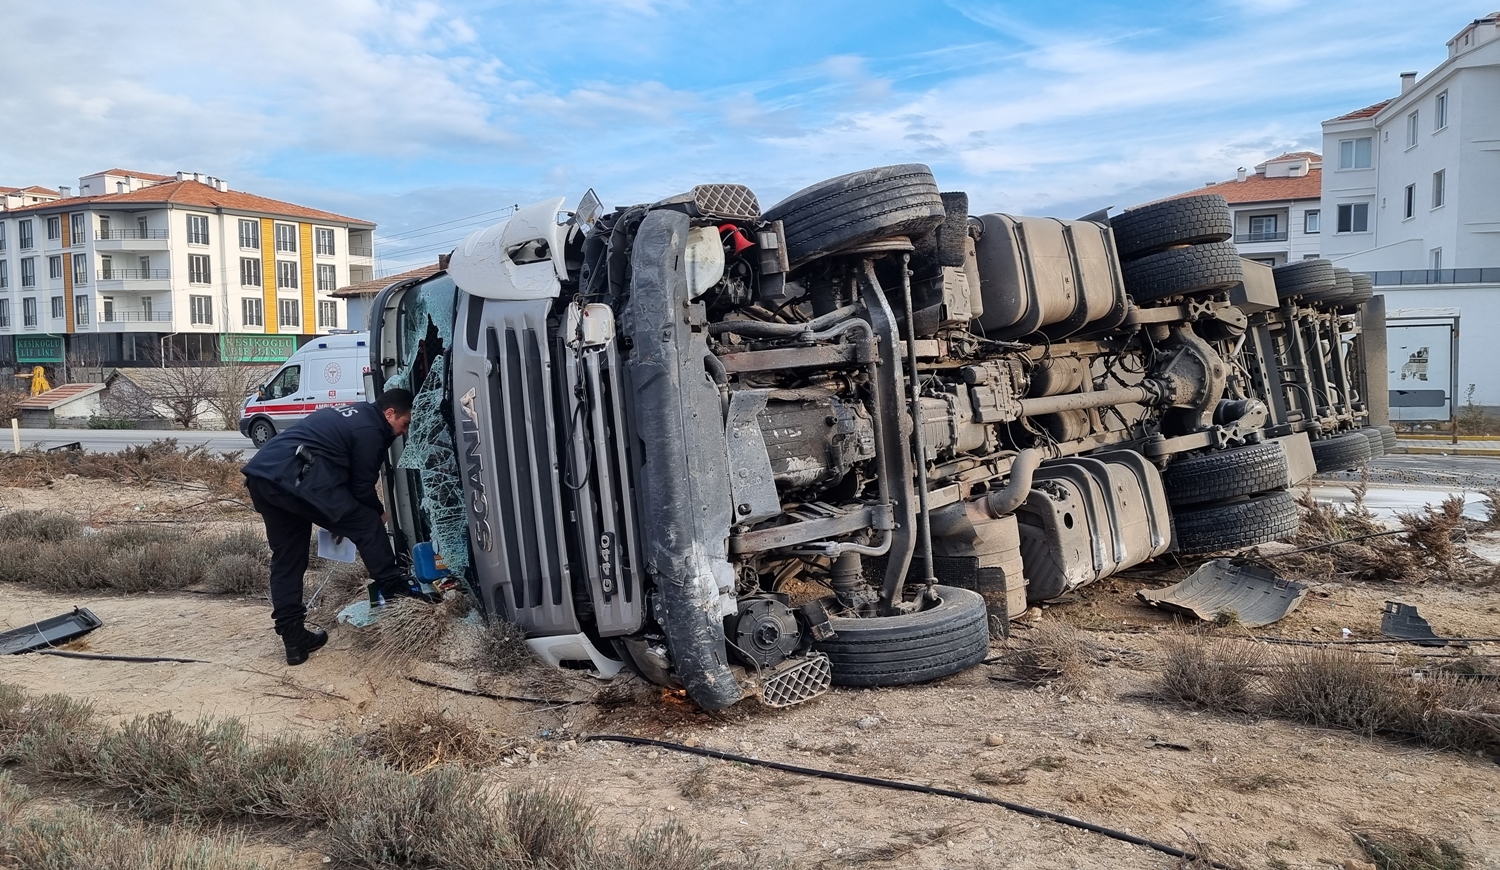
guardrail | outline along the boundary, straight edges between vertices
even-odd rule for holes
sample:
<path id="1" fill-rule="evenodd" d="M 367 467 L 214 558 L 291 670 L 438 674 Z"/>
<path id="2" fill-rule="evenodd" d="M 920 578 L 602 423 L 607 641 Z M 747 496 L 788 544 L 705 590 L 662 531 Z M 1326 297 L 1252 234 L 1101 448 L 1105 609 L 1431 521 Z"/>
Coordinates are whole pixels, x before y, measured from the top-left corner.
<path id="1" fill-rule="evenodd" d="M 1288 241 L 1288 231 L 1280 231 L 1278 232 L 1254 232 L 1250 233 L 1236 234 L 1234 238 L 1235 243 L 1276 242 Z"/>
<path id="2" fill-rule="evenodd" d="M 1374 284 L 1381 286 L 1414 285 L 1500 283 L 1500 267 L 1485 268 L 1446 269 L 1430 270 L 1389 270 L 1368 272 Z"/>
<path id="3" fill-rule="evenodd" d="M 350 245 L 348 249 L 350 256 L 373 257 L 373 249 L 370 247 L 366 247 Z"/>
<path id="4" fill-rule="evenodd" d="M 144 239 L 163 240 L 168 238 L 168 231 L 163 229 L 155 230 L 123 229 L 125 230 L 95 231 L 95 240 L 140 240 Z"/>
<path id="5" fill-rule="evenodd" d="M 99 320 L 106 323 L 125 322 L 170 322 L 172 318 L 171 311 L 117 311 L 103 312 Z"/>
<path id="6" fill-rule="evenodd" d="M 96 272 L 98 280 L 155 280 L 168 279 L 170 275 L 170 269 L 101 269 Z"/>

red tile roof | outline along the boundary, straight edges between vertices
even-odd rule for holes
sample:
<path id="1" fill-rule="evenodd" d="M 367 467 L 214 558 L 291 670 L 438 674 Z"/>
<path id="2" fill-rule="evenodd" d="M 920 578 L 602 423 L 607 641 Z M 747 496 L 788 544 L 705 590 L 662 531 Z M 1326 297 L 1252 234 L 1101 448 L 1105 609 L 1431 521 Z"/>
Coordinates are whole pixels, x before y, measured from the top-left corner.
<path id="1" fill-rule="evenodd" d="M 1287 152 L 1263 162 L 1258 166 L 1263 166 L 1269 163 L 1276 162 L 1299 159 L 1306 159 L 1317 162 L 1321 162 L 1322 158 L 1321 154 L 1315 152 L 1305 151 L 1299 151 L 1297 152 Z"/>
<path id="2" fill-rule="evenodd" d="M 297 205 L 239 191 L 220 191 L 206 184 L 194 181 L 174 181 L 155 185 L 130 192 L 87 197 L 76 197 L 12 209 L 12 213 L 31 210 L 67 208 L 83 202 L 105 206 L 137 204 L 160 204 L 204 208 L 219 208 L 232 211 L 265 213 L 270 215 L 354 224 L 367 227 L 375 227 L 372 222 Z"/>
<path id="3" fill-rule="evenodd" d="M 63 385 L 16 403 L 15 407 L 19 409 L 40 410 L 52 410 L 68 402 L 103 390 L 105 385 L 96 383 L 80 383 Z"/>
<path id="4" fill-rule="evenodd" d="M 1335 118 L 1330 120 L 1334 121 L 1353 120 L 1371 117 L 1375 115 L 1391 102 L 1395 99 L 1391 98 L 1375 104 Z"/>
<path id="5" fill-rule="evenodd" d="M 100 175 L 128 176 L 150 181 L 170 181 L 176 178 L 172 175 L 161 175 L 152 173 L 116 168 L 100 171 L 83 177 L 88 177 Z"/>
<path id="6" fill-rule="evenodd" d="M 430 264 L 398 274 L 357 283 L 338 288 L 330 294 L 335 297 L 346 298 L 370 295 L 374 295 L 390 285 L 402 281 L 414 278 L 425 278 L 437 273 L 442 268 L 437 264 Z"/>
<path id="7" fill-rule="evenodd" d="M 1244 182 L 1234 180 L 1213 184 L 1197 189 L 1178 194 L 1170 198 L 1177 198 L 1212 193 L 1221 193 L 1231 205 L 1264 202 L 1272 202 L 1299 199 L 1317 199 L 1321 197 L 1321 169 L 1312 168 L 1306 176 L 1268 178 L 1262 174 L 1249 175 Z"/>

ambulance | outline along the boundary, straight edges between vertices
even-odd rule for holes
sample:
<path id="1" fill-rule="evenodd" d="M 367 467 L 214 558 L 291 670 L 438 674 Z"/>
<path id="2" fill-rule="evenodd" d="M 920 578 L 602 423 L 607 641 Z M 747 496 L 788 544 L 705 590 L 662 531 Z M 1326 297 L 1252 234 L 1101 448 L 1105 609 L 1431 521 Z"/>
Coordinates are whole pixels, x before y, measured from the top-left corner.
<path id="1" fill-rule="evenodd" d="M 316 410 L 366 401 L 366 376 L 369 372 L 370 354 L 368 332 L 320 335 L 296 351 L 255 393 L 246 399 L 239 423 L 239 431 L 259 448 L 278 433 L 286 430 Z"/>

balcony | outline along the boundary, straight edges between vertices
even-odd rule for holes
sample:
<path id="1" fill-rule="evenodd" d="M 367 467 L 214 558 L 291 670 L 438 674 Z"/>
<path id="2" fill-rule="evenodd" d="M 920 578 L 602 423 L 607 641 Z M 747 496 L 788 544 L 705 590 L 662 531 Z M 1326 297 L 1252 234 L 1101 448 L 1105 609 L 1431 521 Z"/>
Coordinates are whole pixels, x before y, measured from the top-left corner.
<path id="1" fill-rule="evenodd" d="M 1268 242 L 1284 242 L 1288 240 L 1288 231 L 1281 231 L 1239 233 L 1234 236 L 1234 242 L 1238 244 Z"/>
<path id="2" fill-rule="evenodd" d="M 166 250 L 168 246 L 169 231 L 164 229 L 152 230 L 128 229 L 95 231 L 95 250 L 108 251 Z"/>
<path id="3" fill-rule="evenodd" d="M 168 239 L 168 230 L 155 230 L 124 229 L 120 230 L 95 231 L 95 240 L 130 240 L 153 239 Z"/>
<path id="4" fill-rule="evenodd" d="M 115 310 L 102 312 L 100 319 L 100 323 L 171 322 L 172 314 L 170 310 L 166 311 L 153 310 L 149 312 L 141 311 L 132 311 Z"/>
<path id="5" fill-rule="evenodd" d="M 1479 268 L 1420 270 L 1380 271 L 1369 273 L 1375 285 L 1380 286 L 1462 284 L 1500 283 L 1500 266 L 1491 268 Z"/>
<path id="6" fill-rule="evenodd" d="M 349 255 L 353 257 L 363 257 L 368 258 L 373 256 L 373 249 L 370 247 L 350 244 L 348 248 Z"/>
<path id="7" fill-rule="evenodd" d="M 112 268 L 99 270 L 96 274 L 98 280 L 161 280 L 170 278 L 169 269 L 128 269 Z"/>

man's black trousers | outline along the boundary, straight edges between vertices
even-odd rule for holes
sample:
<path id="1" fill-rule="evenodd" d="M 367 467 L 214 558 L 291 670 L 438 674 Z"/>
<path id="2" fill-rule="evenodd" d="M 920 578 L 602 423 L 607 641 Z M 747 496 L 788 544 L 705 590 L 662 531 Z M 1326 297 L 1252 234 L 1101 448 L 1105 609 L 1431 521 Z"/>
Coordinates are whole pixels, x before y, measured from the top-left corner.
<path id="1" fill-rule="evenodd" d="M 245 479 L 254 508 L 262 515 L 272 556 L 270 572 L 270 595 L 277 632 L 303 624 L 306 613 L 304 602 L 304 576 L 308 567 L 311 529 L 314 523 L 354 543 L 372 580 L 381 585 L 399 585 L 405 579 L 395 559 L 388 534 L 377 511 L 363 508 L 341 521 L 332 520 L 310 503 L 264 480 L 254 477 Z"/>

